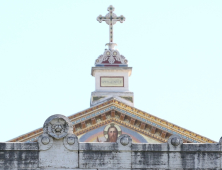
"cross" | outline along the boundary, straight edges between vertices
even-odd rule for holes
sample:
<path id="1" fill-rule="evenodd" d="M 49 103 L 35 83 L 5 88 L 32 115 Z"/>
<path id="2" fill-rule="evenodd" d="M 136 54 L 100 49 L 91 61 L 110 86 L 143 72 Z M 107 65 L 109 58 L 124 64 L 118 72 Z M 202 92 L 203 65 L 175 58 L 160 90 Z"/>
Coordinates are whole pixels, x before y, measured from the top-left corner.
<path id="1" fill-rule="evenodd" d="M 101 15 L 100 14 L 97 18 L 97 22 L 98 20 L 101 24 L 102 21 L 105 21 L 109 26 L 109 38 L 111 44 L 113 41 L 113 26 L 117 21 L 121 21 L 119 22 L 122 23 L 125 21 L 125 17 L 122 15 L 118 17 L 117 16 L 115 13 L 112 12 L 116 9 L 111 5 L 106 9 L 110 12 L 108 13 L 107 13 L 105 17 Z"/>

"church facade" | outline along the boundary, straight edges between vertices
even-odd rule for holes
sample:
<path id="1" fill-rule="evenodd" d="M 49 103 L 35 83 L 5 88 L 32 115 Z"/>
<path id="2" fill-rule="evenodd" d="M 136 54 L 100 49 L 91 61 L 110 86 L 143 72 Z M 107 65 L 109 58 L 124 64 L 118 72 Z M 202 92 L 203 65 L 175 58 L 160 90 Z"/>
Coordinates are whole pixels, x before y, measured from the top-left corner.
<path id="1" fill-rule="evenodd" d="M 109 47 L 95 60 L 95 67 L 92 66 L 91 75 L 95 77 L 95 91 L 91 93 L 89 108 L 68 117 L 61 115 L 53 115 L 46 119 L 43 127 L 0 144 L 0 169 L 9 170 L 41 169 L 49 170 L 56 169 L 60 170 L 71 169 L 222 169 L 221 145 L 222 141 L 216 142 L 212 140 L 145 112 L 134 107 L 134 96 L 133 92 L 129 91 L 129 78 L 132 72 L 132 67 L 128 67 L 128 60 L 115 48 L 116 44 L 113 41 L 113 25 L 117 22 L 123 23 L 126 18 L 122 15 L 118 16 L 113 12 L 115 8 L 109 5 L 108 9 L 109 13 L 104 16 L 100 15 L 96 19 L 100 22 L 105 21 L 109 26 L 109 43 L 105 44 Z"/>

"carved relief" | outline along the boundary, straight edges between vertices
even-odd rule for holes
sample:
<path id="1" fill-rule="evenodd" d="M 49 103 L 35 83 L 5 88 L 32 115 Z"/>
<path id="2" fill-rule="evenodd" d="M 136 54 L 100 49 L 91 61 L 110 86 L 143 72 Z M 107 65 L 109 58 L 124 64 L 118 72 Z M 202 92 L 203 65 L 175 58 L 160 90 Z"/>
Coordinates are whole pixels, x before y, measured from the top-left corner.
<path id="1" fill-rule="evenodd" d="M 58 139 L 59 139 L 63 138 L 69 134 L 72 134 L 72 125 L 68 118 L 62 115 L 52 115 L 46 120 L 43 126 L 43 134 L 38 137 L 38 142 L 40 150 L 47 150 L 51 148 L 53 144 L 53 138 Z"/>
<path id="2" fill-rule="evenodd" d="M 68 135 L 64 138 L 63 143 L 66 148 L 66 149 L 71 150 L 78 150 L 78 139 L 74 134 L 70 134 Z"/>
<path id="3" fill-rule="evenodd" d="M 38 140 L 39 150 L 47 150 L 51 148 L 53 144 L 53 138 L 51 137 L 47 134 L 43 134 L 39 136 Z"/>
<path id="4" fill-rule="evenodd" d="M 66 137 L 68 133 L 72 134 L 72 125 L 69 119 L 66 117 L 62 115 L 52 115 L 54 116 L 50 116 L 45 122 L 43 128 L 43 132 L 50 135 L 51 136 L 56 139 L 60 139 Z"/>
<path id="5" fill-rule="evenodd" d="M 48 169 L 48 167 L 53 168 L 51 169 L 57 168 L 61 168 L 61 167 L 65 169 L 72 168 L 77 168 L 78 166 L 78 139 L 73 133 L 73 127 L 69 119 L 69 118 L 66 117 L 62 115 L 51 115 L 45 122 L 43 126 L 43 134 L 39 136 L 38 141 L 40 153 L 39 151 L 39 165 L 40 169 Z"/>
<path id="6" fill-rule="evenodd" d="M 120 140 L 120 143 L 125 146 L 129 144 L 129 137 L 124 136 L 124 138 L 123 136 Z"/>
<path id="7" fill-rule="evenodd" d="M 173 145 L 171 146 L 177 147 L 183 144 L 183 139 L 178 135 L 174 135 L 170 136 L 167 142 L 170 146 Z"/>
<path id="8" fill-rule="evenodd" d="M 106 49 L 104 53 L 97 58 L 95 62 L 95 65 L 99 64 L 114 65 L 126 65 L 128 64 L 128 60 L 122 55 L 121 56 L 118 50 L 109 49 L 109 50 Z"/>
<path id="9" fill-rule="evenodd" d="M 90 116 L 96 112 L 98 112 L 108 107 L 116 107 L 117 109 L 121 109 L 128 112 L 133 115 L 151 122 L 152 124 L 154 123 L 162 127 L 163 128 L 159 130 L 164 130 L 168 135 L 164 138 L 157 136 L 155 136 L 148 131 L 142 131 L 142 133 L 146 136 L 148 136 L 156 139 L 162 142 L 166 142 L 166 141 L 171 133 L 170 131 L 176 132 L 182 135 L 184 140 L 185 139 L 189 142 L 210 143 L 215 143 L 215 141 L 209 139 L 184 129 L 164 120 L 160 119 L 158 119 L 152 115 L 149 114 L 137 109 L 133 108 L 132 107 L 129 111 L 126 107 L 126 105 L 114 99 L 110 99 L 110 100 L 94 107 L 92 107 L 84 111 L 78 113 L 74 115 L 70 116 L 71 121 L 74 122 L 79 121 L 81 118 L 83 114 L 84 116 L 85 117 Z M 32 132 L 21 136 L 12 140 L 9 141 L 11 142 L 31 142 L 31 139 L 37 138 L 42 132 L 42 128 L 40 128 Z M 97 128 L 96 120 L 93 116 L 92 118 L 91 116 L 92 124 L 89 128 L 88 125 L 86 128 L 82 129 L 76 124 L 75 125 L 75 133 L 76 135 L 80 135 L 85 133 L 93 129 Z M 132 129 L 140 132 L 141 131 L 140 127 L 138 130 L 135 126 L 132 126 L 128 124 L 123 124 L 125 126 L 132 128 Z M 119 119 L 117 116 L 117 120 L 113 119 L 118 123 L 122 124 Z M 112 118 L 116 117 L 115 116 L 114 111 L 111 115 Z M 131 119 L 126 119 L 123 121 L 127 123 Z M 114 120 L 110 121 L 105 123 L 109 123 L 113 121 Z M 151 125 L 148 123 L 146 123 L 146 125 Z M 46 130 L 45 129 L 44 134 Z M 33 140 L 34 141 L 37 139 Z"/>

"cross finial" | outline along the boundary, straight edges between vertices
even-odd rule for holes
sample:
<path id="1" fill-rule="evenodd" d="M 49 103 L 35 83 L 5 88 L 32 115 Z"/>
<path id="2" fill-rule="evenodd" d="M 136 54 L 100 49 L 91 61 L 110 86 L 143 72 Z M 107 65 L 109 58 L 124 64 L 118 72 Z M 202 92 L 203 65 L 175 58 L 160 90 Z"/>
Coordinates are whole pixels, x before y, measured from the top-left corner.
<path id="1" fill-rule="evenodd" d="M 125 21 L 125 17 L 122 15 L 118 17 L 117 16 L 115 13 L 112 12 L 116 9 L 111 5 L 106 9 L 110 12 L 106 14 L 105 17 L 101 15 L 100 14 L 97 18 L 97 22 L 98 20 L 101 24 L 102 21 L 105 21 L 109 26 L 109 40 L 111 44 L 113 41 L 113 26 L 117 21 L 121 21 L 119 22 L 122 23 Z"/>

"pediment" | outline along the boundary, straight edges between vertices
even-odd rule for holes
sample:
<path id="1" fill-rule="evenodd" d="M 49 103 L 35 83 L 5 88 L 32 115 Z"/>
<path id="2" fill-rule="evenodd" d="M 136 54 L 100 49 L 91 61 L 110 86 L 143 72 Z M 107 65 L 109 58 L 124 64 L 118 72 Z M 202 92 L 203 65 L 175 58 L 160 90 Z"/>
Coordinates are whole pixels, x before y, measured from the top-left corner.
<path id="1" fill-rule="evenodd" d="M 74 134 L 78 136 L 80 142 L 85 142 L 89 141 L 92 142 L 89 138 L 81 141 L 81 137 L 85 135 L 89 134 L 93 135 L 97 133 L 100 134 L 104 133 L 102 129 L 103 129 L 109 124 L 113 123 L 120 127 L 128 129 L 124 133 L 130 132 L 132 136 L 142 136 L 134 140 L 135 143 L 144 143 L 144 141 L 139 139 L 145 138 L 148 143 L 165 143 L 170 136 L 174 134 L 181 136 L 185 143 L 215 143 L 215 141 L 202 136 L 178 126 L 167 121 L 159 118 L 123 103 L 114 98 L 93 107 L 72 115 L 69 118 L 73 125 L 73 130 Z M 40 128 L 31 132 L 18 137 L 11 140 L 8 142 L 32 142 L 37 141 L 38 136 L 42 134 L 42 128 Z M 102 137 L 98 135 L 94 137 Z"/>
<path id="2" fill-rule="evenodd" d="M 127 126 L 116 118 L 112 118 L 110 119 L 105 121 L 105 123 L 103 122 L 98 123 L 98 125 L 88 131 L 82 133 L 78 136 L 79 140 L 79 142 L 107 142 L 108 138 L 108 128 L 114 126 L 116 127 L 118 133 L 117 133 L 115 141 L 116 141 L 117 137 L 121 135 L 121 134 L 125 134 L 129 135 L 132 139 L 132 142 L 135 143 L 161 143 L 164 141 L 161 141 L 152 137 L 146 135 L 144 132 L 138 131 L 131 126 Z"/>

